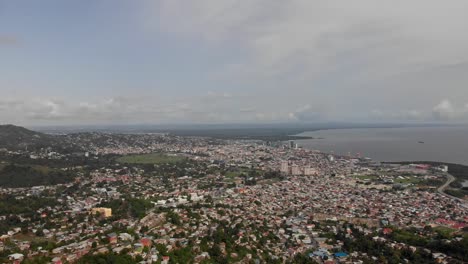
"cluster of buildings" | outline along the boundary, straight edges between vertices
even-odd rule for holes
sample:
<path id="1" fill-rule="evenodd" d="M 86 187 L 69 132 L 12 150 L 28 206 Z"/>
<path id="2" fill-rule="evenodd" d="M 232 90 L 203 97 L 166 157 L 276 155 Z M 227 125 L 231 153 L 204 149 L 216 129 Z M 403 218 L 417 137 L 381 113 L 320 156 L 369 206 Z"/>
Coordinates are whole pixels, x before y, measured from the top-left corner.
<path id="1" fill-rule="evenodd" d="M 99 158 L 108 155 L 159 152 L 174 153 L 188 158 L 193 162 L 182 168 L 173 164 L 147 165 L 110 163 L 85 175 L 80 175 L 74 182 L 60 185 L 25 188 L 1 189 L 0 194 L 13 194 L 17 196 L 53 197 L 58 204 L 37 209 L 36 216 L 19 215 L 20 222 L 29 224 L 21 228 L 13 227 L 0 238 L 0 251 L 14 251 L 8 257 L 12 262 L 39 256 L 49 257 L 53 263 L 74 262 L 85 255 L 101 253 L 126 253 L 146 263 L 169 263 L 173 252 L 189 247 L 196 263 L 215 257 L 208 249 L 217 246 L 224 257 L 240 262 L 288 261 L 298 254 L 306 254 L 320 263 L 355 263 L 367 256 L 362 252 L 343 252 L 343 241 L 330 240 L 330 235 L 348 231 L 344 225 L 351 222 L 364 232 L 382 232 L 387 225 L 402 228 L 410 227 L 443 226 L 461 232 L 468 224 L 468 208 L 466 203 L 440 194 L 432 187 L 425 184 L 424 179 L 445 181 L 446 168 L 433 168 L 429 166 L 389 165 L 376 164 L 368 160 L 339 157 L 296 147 L 294 142 L 285 147 L 274 147 L 253 141 L 231 140 L 216 140 L 205 138 L 178 137 L 167 135 L 118 135 L 90 133 L 76 136 L 75 140 L 89 150 L 86 158 Z M 118 205 L 132 201 L 152 204 L 144 209 L 144 215 L 132 214 L 131 208 L 123 213 Z M 213 238 L 219 230 L 235 230 L 231 243 L 214 243 Z M 392 188 L 392 184 L 398 180 L 411 183 L 400 189 Z M 39 235 L 47 241 L 54 241 L 39 246 L 32 243 Z M 418 175 L 422 180 L 415 181 L 409 175 Z M 39 159 L 48 157 L 30 153 Z M 8 215 L 0 215 L 0 219 L 7 219 Z M 65 159 L 66 155 L 54 155 Z"/>
<path id="2" fill-rule="evenodd" d="M 296 176 L 300 175 L 309 176 L 317 175 L 319 173 L 316 169 L 309 166 L 300 166 L 296 164 L 289 164 L 289 161 L 281 161 L 280 170 L 280 172 L 286 175 L 292 175 Z"/>

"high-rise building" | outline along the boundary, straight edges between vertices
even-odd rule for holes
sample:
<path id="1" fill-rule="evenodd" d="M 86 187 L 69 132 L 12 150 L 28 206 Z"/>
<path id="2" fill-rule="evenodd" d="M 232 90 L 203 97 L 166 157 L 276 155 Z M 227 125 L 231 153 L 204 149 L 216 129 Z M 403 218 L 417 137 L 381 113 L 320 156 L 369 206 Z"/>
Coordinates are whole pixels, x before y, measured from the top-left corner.
<path id="1" fill-rule="evenodd" d="M 298 165 L 294 164 L 291 167 L 291 174 L 294 175 L 301 175 L 301 171 Z"/>
<path id="2" fill-rule="evenodd" d="M 280 169 L 281 173 L 288 174 L 289 174 L 289 166 L 288 161 L 283 161 L 282 160 Z"/>
<path id="3" fill-rule="evenodd" d="M 291 140 L 289 143 L 289 146 L 291 149 L 295 148 L 295 142 Z"/>

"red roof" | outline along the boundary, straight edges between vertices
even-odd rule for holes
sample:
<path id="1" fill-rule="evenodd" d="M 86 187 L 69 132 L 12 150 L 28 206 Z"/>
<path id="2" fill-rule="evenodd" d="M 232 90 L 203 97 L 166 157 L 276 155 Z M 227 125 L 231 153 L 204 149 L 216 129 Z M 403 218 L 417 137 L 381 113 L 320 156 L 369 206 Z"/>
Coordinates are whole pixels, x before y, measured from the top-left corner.
<path id="1" fill-rule="evenodd" d="M 392 233 L 394 231 L 390 228 L 384 228 L 383 230 L 383 234 L 387 235 Z"/>

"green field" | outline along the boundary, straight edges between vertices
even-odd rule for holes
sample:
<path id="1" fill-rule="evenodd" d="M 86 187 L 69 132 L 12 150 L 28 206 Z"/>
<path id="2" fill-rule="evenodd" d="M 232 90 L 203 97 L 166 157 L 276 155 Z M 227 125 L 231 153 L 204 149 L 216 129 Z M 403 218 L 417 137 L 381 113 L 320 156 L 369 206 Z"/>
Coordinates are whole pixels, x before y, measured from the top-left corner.
<path id="1" fill-rule="evenodd" d="M 236 178 L 240 176 L 244 173 L 248 174 L 245 172 L 240 170 L 238 171 L 230 171 L 226 172 L 225 177 L 230 178 Z"/>
<path id="2" fill-rule="evenodd" d="M 405 176 L 405 178 L 403 179 L 395 178 L 394 181 L 395 183 L 406 184 L 417 184 L 423 181 L 424 180 L 416 176 Z"/>
<path id="3" fill-rule="evenodd" d="M 452 235 L 456 230 L 448 227 L 440 226 L 438 226 L 433 228 L 434 231 L 442 235 L 443 237 L 450 238 Z"/>
<path id="4" fill-rule="evenodd" d="M 184 157 L 176 156 L 172 156 L 160 153 L 152 153 L 152 154 L 130 155 L 121 157 L 117 159 L 117 162 L 123 163 L 138 164 L 158 164 L 175 163 L 186 160 L 186 158 Z"/>

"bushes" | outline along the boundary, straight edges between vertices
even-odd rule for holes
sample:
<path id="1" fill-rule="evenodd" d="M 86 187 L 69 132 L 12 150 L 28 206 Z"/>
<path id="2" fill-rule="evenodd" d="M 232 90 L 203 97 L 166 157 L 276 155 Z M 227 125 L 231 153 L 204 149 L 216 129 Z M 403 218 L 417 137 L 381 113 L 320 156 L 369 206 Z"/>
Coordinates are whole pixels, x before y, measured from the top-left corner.
<path id="1" fill-rule="evenodd" d="M 17 188 L 18 187 L 28 187 L 42 185 L 53 185 L 70 182 L 74 179 L 73 175 L 71 173 L 44 167 L 20 166 L 13 164 L 11 164 L 4 167 L 0 172 L 0 186 L 7 187 Z"/>

